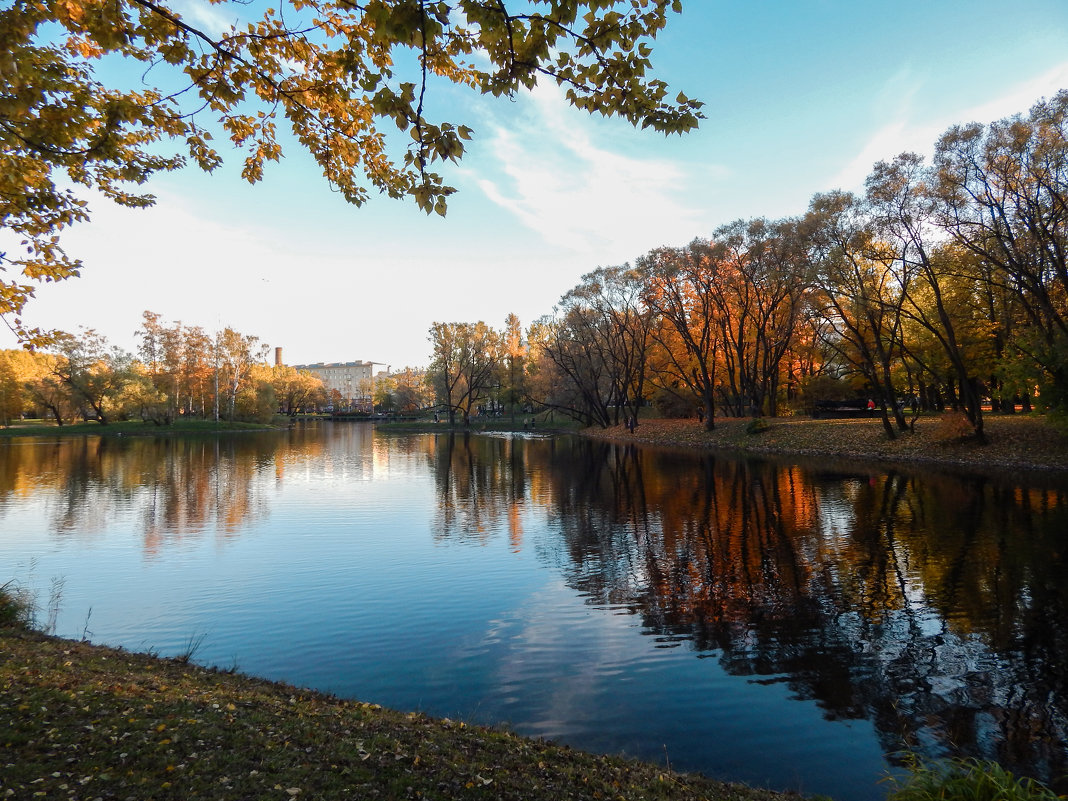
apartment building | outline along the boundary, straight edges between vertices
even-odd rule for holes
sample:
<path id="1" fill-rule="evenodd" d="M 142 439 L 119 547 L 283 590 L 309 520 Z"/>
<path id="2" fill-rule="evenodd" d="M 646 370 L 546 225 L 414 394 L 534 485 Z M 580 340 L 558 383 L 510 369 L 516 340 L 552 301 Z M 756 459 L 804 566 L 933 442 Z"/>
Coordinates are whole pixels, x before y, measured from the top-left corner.
<path id="1" fill-rule="evenodd" d="M 328 395 L 332 395 L 335 390 L 339 393 L 342 400 L 350 404 L 370 400 L 373 394 L 373 362 L 356 361 L 343 363 L 319 363 L 299 365 L 293 365 L 296 369 L 309 372 L 318 377 L 323 383 Z"/>

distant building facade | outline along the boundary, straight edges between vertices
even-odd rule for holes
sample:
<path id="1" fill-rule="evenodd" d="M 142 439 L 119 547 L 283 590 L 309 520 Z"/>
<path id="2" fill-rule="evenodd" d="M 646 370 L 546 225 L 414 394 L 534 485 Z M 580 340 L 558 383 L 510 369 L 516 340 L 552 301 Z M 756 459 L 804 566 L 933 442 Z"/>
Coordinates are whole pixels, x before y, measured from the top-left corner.
<path id="1" fill-rule="evenodd" d="M 373 362 L 356 361 L 344 363 L 321 363 L 293 365 L 297 370 L 310 372 L 322 381 L 329 397 L 339 397 L 344 404 L 350 406 L 370 405 L 374 389 Z"/>

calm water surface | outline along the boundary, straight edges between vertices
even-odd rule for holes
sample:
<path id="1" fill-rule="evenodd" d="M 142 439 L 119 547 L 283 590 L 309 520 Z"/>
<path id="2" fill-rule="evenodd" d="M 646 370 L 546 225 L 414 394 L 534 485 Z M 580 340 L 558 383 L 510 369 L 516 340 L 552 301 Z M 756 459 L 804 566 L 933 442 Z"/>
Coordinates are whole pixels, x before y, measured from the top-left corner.
<path id="1" fill-rule="evenodd" d="M 365 424 L 338 424 L 218 439 L 30 439 L 0 442 L 0 582 L 13 578 L 36 590 L 46 624 L 50 599 L 57 634 L 170 655 L 196 648 L 196 660 L 398 708 L 488 723 L 598 751 L 622 752 L 723 778 L 857 801 L 884 797 L 881 779 L 903 752 L 989 757 L 1067 789 L 1068 757 L 1068 483 L 1047 478 L 1003 479 L 737 460 L 558 438 L 381 434 Z"/>

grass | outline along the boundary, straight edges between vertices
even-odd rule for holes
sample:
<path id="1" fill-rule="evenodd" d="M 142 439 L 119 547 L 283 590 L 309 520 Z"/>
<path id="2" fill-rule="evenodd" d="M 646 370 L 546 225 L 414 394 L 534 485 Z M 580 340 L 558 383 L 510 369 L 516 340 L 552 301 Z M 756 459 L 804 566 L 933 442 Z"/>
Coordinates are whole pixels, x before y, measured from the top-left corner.
<path id="1" fill-rule="evenodd" d="M 797 796 L 717 781 L 619 757 L 594 755 L 499 730 L 380 707 L 170 659 L 61 639 L 15 625 L 0 627 L 0 778 L 0 798 L 233 800 L 242 799 L 461 799 L 475 801 L 551 801 L 611 799 L 659 801 L 782 801 Z M 949 761 L 914 765 L 909 775 L 892 777 L 888 801 L 1058 801 L 1059 797 L 1039 782 L 1019 778 L 992 762 Z M 13 597 L 11 584 L 0 589 L 0 614 Z"/>
<path id="2" fill-rule="evenodd" d="M 212 434 L 222 432 L 234 432 L 263 430 L 277 427 L 262 423 L 192 419 L 180 419 L 168 425 L 160 426 L 144 421 L 120 421 L 102 425 L 96 422 L 85 422 L 58 426 L 41 421 L 25 422 L 16 423 L 7 428 L 0 428 L 0 438 L 32 436 L 79 436 L 83 435 L 122 436 L 184 434 Z"/>
<path id="3" fill-rule="evenodd" d="M 886 801 L 1057 801 L 1061 798 L 1043 784 L 1027 778 L 1019 778 L 994 762 L 975 760 L 948 760 L 926 764 L 915 762 L 906 776 L 891 778 L 892 789 Z"/>
<path id="4" fill-rule="evenodd" d="M 0 629 L 0 774 L 7 798 L 198 799 L 445 799 L 551 801 L 570 799 L 645 799 L 652 801 L 781 801 L 783 795 L 666 770 L 652 764 L 590 754 L 501 731 L 417 714 L 408 714 L 234 674 L 12 628 Z"/>
<path id="5" fill-rule="evenodd" d="M 0 586 L 0 629 L 8 628 L 25 629 L 33 626 L 35 609 L 32 596 L 12 580 Z"/>

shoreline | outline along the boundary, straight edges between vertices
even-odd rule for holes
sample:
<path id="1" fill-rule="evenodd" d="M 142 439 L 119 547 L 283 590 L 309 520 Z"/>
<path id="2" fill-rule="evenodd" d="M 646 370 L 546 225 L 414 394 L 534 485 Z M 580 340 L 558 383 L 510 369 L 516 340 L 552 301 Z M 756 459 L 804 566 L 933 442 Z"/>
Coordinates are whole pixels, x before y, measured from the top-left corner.
<path id="1" fill-rule="evenodd" d="M 828 459 L 976 471 L 1023 471 L 1054 476 L 1068 475 L 1068 434 L 1037 414 L 987 414 L 984 419 L 987 444 L 956 436 L 948 415 L 919 417 L 912 431 L 898 433 L 896 440 L 888 440 L 879 418 L 833 418 L 785 417 L 764 419 L 761 431 L 748 433 L 754 418 L 717 418 L 713 431 L 706 431 L 701 423 L 692 419 L 641 418 L 634 432 L 622 424 L 608 428 L 580 427 L 545 421 L 533 428 L 500 420 L 463 427 L 429 423 L 373 423 L 386 434 L 429 433 L 478 434 L 499 432 L 536 434 L 546 436 L 571 434 L 604 441 L 701 452 L 720 452 L 769 458 Z M 162 428 L 141 423 L 119 423 L 104 427 L 92 423 L 60 427 L 32 426 L 0 429 L 0 441 L 21 437 L 138 436 L 206 436 L 286 430 L 282 427 L 253 423 L 216 423 L 212 421 L 184 422 Z"/>
<path id="2" fill-rule="evenodd" d="M 0 681 L 6 702 L 0 706 L 0 736 L 4 798 L 142 798 L 215 801 L 246 799 L 469 799 L 473 801 L 553 801 L 640 798 L 665 801 L 783 801 L 800 796 L 689 774 L 623 756 L 599 755 L 494 728 L 399 711 L 229 671 L 197 666 L 185 658 L 165 658 L 0 626 Z"/>
<path id="3" fill-rule="evenodd" d="M 879 418 L 816 419 L 799 417 L 766 419 L 766 428 L 756 434 L 746 432 L 753 418 L 717 418 L 714 431 L 707 431 L 695 420 L 641 419 L 633 434 L 623 425 L 602 429 L 584 429 L 581 434 L 591 438 L 624 444 L 631 443 L 660 447 L 764 457 L 798 457 L 971 470 L 1022 471 L 1068 476 L 1068 436 L 1038 415 L 987 415 L 984 420 L 987 444 L 952 436 L 943 417 L 920 417 L 913 431 L 900 433 L 895 441 L 888 440 Z"/>

